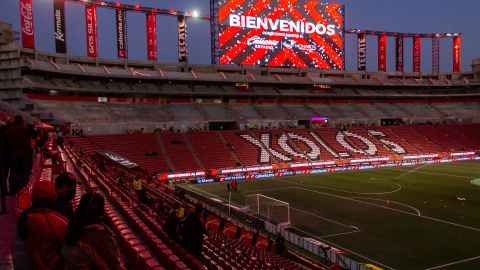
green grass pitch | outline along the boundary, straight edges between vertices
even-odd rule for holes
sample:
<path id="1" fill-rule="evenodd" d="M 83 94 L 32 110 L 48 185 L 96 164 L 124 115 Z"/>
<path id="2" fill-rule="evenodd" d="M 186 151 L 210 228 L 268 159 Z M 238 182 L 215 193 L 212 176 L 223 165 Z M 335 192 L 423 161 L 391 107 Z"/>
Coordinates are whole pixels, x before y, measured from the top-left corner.
<path id="1" fill-rule="evenodd" d="M 385 269 L 480 269 L 480 186 L 472 183 L 474 179 L 480 178 L 480 162 L 469 161 L 449 164 L 432 164 L 413 167 L 400 167 L 360 171 L 350 171 L 316 175 L 287 177 L 261 180 L 239 181 L 238 193 L 232 193 L 232 202 L 242 206 L 246 195 L 258 193 L 284 201 L 289 202 L 291 209 L 291 224 L 301 234 L 319 239 L 349 253 L 348 256 L 360 262 L 370 262 Z M 199 185 L 191 185 L 186 188 L 208 197 L 216 197 L 226 201 L 228 197 L 225 182 Z"/>

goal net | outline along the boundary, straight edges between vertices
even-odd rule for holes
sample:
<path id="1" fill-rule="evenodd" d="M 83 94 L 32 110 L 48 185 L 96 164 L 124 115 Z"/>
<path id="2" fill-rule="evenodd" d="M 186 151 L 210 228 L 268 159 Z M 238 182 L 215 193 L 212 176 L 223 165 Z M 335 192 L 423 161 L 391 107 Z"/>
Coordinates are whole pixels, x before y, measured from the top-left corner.
<path id="1" fill-rule="evenodd" d="M 289 203 L 273 198 L 260 194 L 253 194 L 245 196 L 245 207 L 252 213 L 258 216 L 268 222 L 284 227 L 290 226 L 290 210 Z"/>

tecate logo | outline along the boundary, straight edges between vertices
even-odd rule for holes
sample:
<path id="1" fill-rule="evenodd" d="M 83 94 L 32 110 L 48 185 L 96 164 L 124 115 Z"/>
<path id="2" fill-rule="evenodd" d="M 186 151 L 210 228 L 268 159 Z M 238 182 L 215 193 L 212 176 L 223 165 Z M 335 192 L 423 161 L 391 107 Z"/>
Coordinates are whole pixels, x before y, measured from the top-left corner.
<path id="1" fill-rule="evenodd" d="M 27 3 L 21 2 L 21 7 L 20 5 L 21 13 L 21 14 L 23 18 L 23 26 L 22 31 L 27 35 L 33 35 L 33 12 L 31 3 Z"/>

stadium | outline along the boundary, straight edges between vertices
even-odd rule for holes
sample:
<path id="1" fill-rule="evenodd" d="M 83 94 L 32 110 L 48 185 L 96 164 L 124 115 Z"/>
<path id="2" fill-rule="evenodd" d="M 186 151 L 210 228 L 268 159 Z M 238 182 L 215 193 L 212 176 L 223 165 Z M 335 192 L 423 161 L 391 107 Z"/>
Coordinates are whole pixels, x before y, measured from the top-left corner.
<path id="1" fill-rule="evenodd" d="M 70 232 L 91 193 L 105 198 L 101 219 L 114 240 L 118 267 L 108 263 L 95 242 L 83 261 L 93 260 L 87 269 L 355 269 L 480 269 L 480 59 L 472 59 L 471 70 L 462 70 L 462 33 L 404 33 L 346 27 L 348 5 L 305 0 L 210 0 L 210 14 L 116 2 L 80 0 L 43 1 L 52 6 L 50 39 L 54 41 L 54 51 L 42 50 L 38 43 L 44 26 L 33 23 L 39 13 L 33 0 L 18 0 L 19 32 L 8 22 L 0 22 L 0 62 L 1 190 L 2 199 L 0 265 L 6 269 L 36 269 L 39 259 L 44 269 L 57 269 L 49 264 L 37 240 L 24 239 L 41 231 L 38 227 L 27 234 L 20 233 L 22 220 L 38 206 L 37 185 L 56 181 L 67 172 L 76 181 L 70 205 L 75 212 L 65 222 L 65 243 L 57 247 L 67 270 L 71 259 Z M 187 27 L 196 20 L 208 23 L 210 44 L 209 63 L 189 63 L 189 57 L 197 41 L 187 37 Z M 31 141 L 31 168 L 26 169 L 12 154 L 22 138 L 11 135 L 21 118 L 35 134 Z M 164 62 L 158 55 L 164 16 L 173 19 L 176 34 L 175 62 Z M 115 58 L 103 58 L 99 52 L 99 43 L 106 40 L 98 29 L 102 9 L 110 12 L 115 38 L 110 44 Z M 131 19 L 140 14 L 145 35 L 145 60 L 131 59 Z M 73 32 L 65 25 L 72 6 L 85 13 L 73 14 L 84 22 Z M 196 231 L 187 229 L 197 217 L 201 240 L 198 247 L 186 240 Z M 67 41 L 85 44 L 83 55 L 69 53 Z M 355 70 L 347 70 L 346 54 L 354 50 Z M 17 191 L 17 172 L 27 170 L 28 175 Z M 431 63 L 423 62 L 426 43 L 431 50 Z M 374 52 L 376 64 L 373 71 L 368 56 Z M 65 38 L 81 30 L 83 38 Z M 347 49 L 347 37 L 355 42 L 355 48 Z M 173 235 L 169 229 L 174 219 L 177 223 Z M 443 72 L 445 58 L 451 66 Z"/>

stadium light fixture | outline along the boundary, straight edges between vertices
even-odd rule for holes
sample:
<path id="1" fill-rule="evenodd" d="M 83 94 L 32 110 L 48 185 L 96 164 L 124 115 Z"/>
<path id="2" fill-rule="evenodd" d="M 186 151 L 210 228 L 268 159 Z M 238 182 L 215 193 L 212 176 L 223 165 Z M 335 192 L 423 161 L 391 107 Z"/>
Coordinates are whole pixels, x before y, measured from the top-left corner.
<path id="1" fill-rule="evenodd" d="M 192 17 L 199 17 L 199 12 L 195 10 L 193 11 L 192 11 L 191 15 L 192 13 Z"/>

